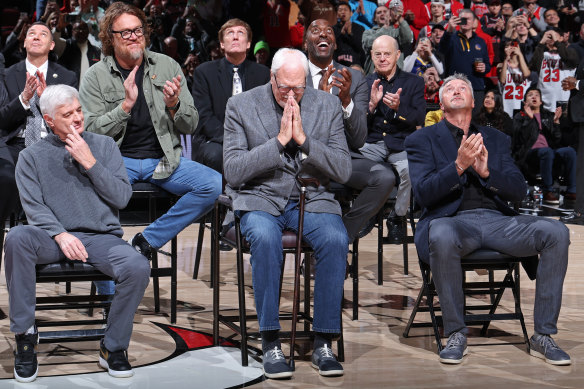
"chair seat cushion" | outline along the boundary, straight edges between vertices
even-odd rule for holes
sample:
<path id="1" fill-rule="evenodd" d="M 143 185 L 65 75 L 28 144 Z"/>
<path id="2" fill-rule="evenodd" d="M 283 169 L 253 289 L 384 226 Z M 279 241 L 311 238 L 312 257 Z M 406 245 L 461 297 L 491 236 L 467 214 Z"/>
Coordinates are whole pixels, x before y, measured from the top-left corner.
<path id="1" fill-rule="evenodd" d="M 37 265 L 36 270 L 37 276 L 61 276 L 90 275 L 94 275 L 98 276 L 103 274 L 90 264 L 85 262 L 77 261 L 71 261 L 67 260 L 49 264 Z"/>

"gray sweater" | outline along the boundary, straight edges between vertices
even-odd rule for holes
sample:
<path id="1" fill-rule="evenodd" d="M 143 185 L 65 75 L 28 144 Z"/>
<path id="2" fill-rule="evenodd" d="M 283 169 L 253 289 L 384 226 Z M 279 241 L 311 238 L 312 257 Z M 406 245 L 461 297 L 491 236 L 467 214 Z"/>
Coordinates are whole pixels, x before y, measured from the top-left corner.
<path id="1" fill-rule="evenodd" d="M 21 151 L 16 168 L 16 180 L 22 204 L 29 224 L 45 229 L 52 237 L 63 232 L 84 232 L 107 233 L 122 237 L 123 231 L 119 222 L 118 211 L 126 206 L 132 194 L 132 190 L 119 149 L 112 137 L 83 132 L 82 137 L 88 144 L 97 162 L 91 169 L 86 170 L 75 160 L 65 148 L 65 144 L 55 134 L 49 134 L 46 138 Z"/>

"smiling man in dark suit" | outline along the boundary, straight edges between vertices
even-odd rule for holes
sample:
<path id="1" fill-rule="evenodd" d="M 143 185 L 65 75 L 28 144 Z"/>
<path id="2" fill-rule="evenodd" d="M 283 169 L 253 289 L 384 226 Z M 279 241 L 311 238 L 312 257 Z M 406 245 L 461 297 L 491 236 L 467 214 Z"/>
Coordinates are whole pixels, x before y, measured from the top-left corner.
<path id="1" fill-rule="evenodd" d="M 192 147 L 194 160 L 222 173 L 223 126 L 227 101 L 231 96 L 254 88 L 269 82 L 269 70 L 266 66 L 247 60 L 246 56 L 251 44 L 252 34 L 250 26 L 245 22 L 239 19 L 231 19 L 222 26 L 218 34 L 221 47 L 225 54 L 224 58 L 210 62 L 206 62 L 197 67 L 194 73 L 192 95 L 199 114 L 199 123 Z"/>
<path id="2" fill-rule="evenodd" d="M 359 153 L 359 149 L 364 145 L 368 134 L 367 121 L 367 111 L 369 99 L 369 90 L 364 76 L 360 72 L 333 61 L 333 55 L 336 48 L 336 40 L 334 30 L 325 19 L 317 19 L 310 24 L 305 33 L 304 48 L 308 56 L 310 73 L 305 81 L 307 85 L 330 93 L 338 97 L 342 108 L 345 134 L 352 158 L 352 175 L 346 185 L 360 191 L 351 208 L 343 217 L 343 221 L 347 230 L 350 243 L 354 240 L 365 225 L 379 210 L 383 206 L 395 184 L 396 178 L 389 165 L 367 159 Z"/>
<path id="3" fill-rule="evenodd" d="M 41 136 L 37 140 L 47 135 L 47 131 L 38 108 L 38 99 L 47 85 L 64 84 L 77 87 L 78 83 L 74 73 L 48 59 L 50 51 L 55 47 L 52 35 L 48 27 L 43 22 L 38 22 L 31 25 L 27 32 L 24 44 L 27 54 L 26 59 L 6 69 L 3 87 L 5 92 L 3 101 L 0 110 L 0 160 L 0 182 L 5 183 L 0 191 L 0 201 L 4 204 L 10 204 L 4 215 L 0 215 L 5 218 L 18 201 L 18 194 L 14 177 L 14 170 L 18 157 L 19 152 L 25 148 L 25 140 L 27 123 L 36 122 L 37 134 Z"/>
<path id="4" fill-rule="evenodd" d="M 273 58 L 270 83 L 231 98 L 226 107 L 224 149 L 224 176 L 228 184 L 226 190 L 232 198 L 235 212 L 241 216 L 241 230 L 251 249 L 252 279 L 262 341 L 264 371 L 267 378 L 284 378 L 292 376 L 292 372 L 283 355 L 279 339 L 279 305 L 280 271 L 283 259 L 281 234 L 283 229 L 296 230 L 298 226 L 300 189 L 296 180 L 296 175 L 317 178 L 321 184 L 316 188 L 307 188 L 303 236 L 312 247 L 316 256 L 313 328 L 315 335 L 312 364 L 322 376 L 343 375 L 343 369 L 330 350 L 332 338 L 341 331 L 341 306 L 348 242 L 346 231 L 340 216 L 342 210 L 328 189 L 330 181 L 345 182 L 351 174 L 351 163 L 345 136 L 340 105 L 335 96 L 304 86 L 308 71 L 308 61 L 301 51 L 281 48 Z"/>
<path id="5" fill-rule="evenodd" d="M 424 210 L 416 227 L 415 242 L 419 258 L 430 265 L 437 291 L 443 316 L 444 334 L 449 336 L 446 347 L 440 352 L 440 363 L 459 364 L 467 353 L 467 329 L 464 319 L 464 297 L 460 259 L 480 248 L 496 250 L 509 255 L 525 257 L 539 254 L 534 309 L 534 334 L 530 339 L 530 354 L 554 365 L 571 365 L 570 356 L 560 348 L 550 336 L 557 333 L 557 321 L 561 306 L 563 283 L 568 264 L 569 230 L 558 221 L 548 218 L 517 214 L 507 205 L 507 201 L 519 201 L 524 197 L 526 189 L 525 179 L 511 157 L 509 136 L 490 127 L 475 127 L 471 122 L 474 99 L 471 81 L 461 73 L 446 78 L 440 90 L 440 103 L 445 119 L 434 125 L 420 130 L 407 137 L 405 141 L 414 196 Z"/>

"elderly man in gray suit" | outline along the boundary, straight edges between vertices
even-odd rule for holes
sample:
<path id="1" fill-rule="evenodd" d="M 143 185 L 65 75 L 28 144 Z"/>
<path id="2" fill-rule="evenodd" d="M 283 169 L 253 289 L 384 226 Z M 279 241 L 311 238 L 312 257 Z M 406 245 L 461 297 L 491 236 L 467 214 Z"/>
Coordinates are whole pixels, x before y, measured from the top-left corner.
<path id="1" fill-rule="evenodd" d="M 366 223 L 374 217 L 385 203 L 395 185 L 396 178 L 389 164 L 374 161 L 363 156 L 358 150 L 364 146 L 368 134 L 367 119 L 367 113 L 370 94 L 370 89 L 362 73 L 333 61 L 333 54 L 336 48 L 336 39 L 333 29 L 325 19 L 317 19 L 311 23 L 306 32 L 304 42 L 304 48 L 308 55 L 310 73 L 307 77 L 307 85 L 329 92 L 338 97 L 341 103 L 346 137 L 352 159 L 352 175 L 345 185 L 360 191 L 351 208 L 342 218 L 351 243 L 357 236 L 366 235 L 373 227 L 373 223 Z"/>
<path id="2" fill-rule="evenodd" d="M 327 93 L 306 87 L 305 80 L 308 73 L 308 61 L 301 51 L 281 48 L 273 58 L 270 83 L 229 98 L 226 110 L 224 145 L 224 175 L 228 185 L 226 190 L 232 198 L 235 212 L 240 214 L 242 232 L 250 245 L 254 293 L 262 341 L 264 371 L 267 378 L 286 378 L 292 376 L 292 371 L 284 359 L 279 339 L 279 291 L 282 256 L 281 233 L 284 229 L 297 230 L 299 190 L 295 175 L 318 178 L 320 187 L 307 189 L 303 238 L 312 245 L 316 258 L 313 329 L 315 333 L 312 366 L 325 376 L 342 375 L 344 370 L 331 351 L 331 341 L 341 330 L 341 303 L 348 246 L 348 237 L 340 216 L 341 208 L 327 188 L 331 180 L 343 183 L 351 176 L 351 161 L 344 133 L 343 116 L 338 98 Z"/>

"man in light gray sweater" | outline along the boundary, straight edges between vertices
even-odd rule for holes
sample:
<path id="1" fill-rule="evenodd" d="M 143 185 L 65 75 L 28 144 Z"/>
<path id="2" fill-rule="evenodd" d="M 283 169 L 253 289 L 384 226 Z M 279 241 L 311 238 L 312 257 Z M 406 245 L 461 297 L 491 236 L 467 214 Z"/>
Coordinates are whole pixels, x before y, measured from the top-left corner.
<path id="1" fill-rule="evenodd" d="M 100 363 L 113 377 L 128 377 L 134 374 L 127 358 L 127 350 L 131 336 L 133 317 L 149 282 L 150 268 L 148 260 L 122 239 L 123 232 L 118 219 L 118 210 L 126 206 L 132 192 L 119 149 L 111 137 L 83 132 L 84 120 L 76 89 L 65 85 L 47 86 L 40 99 L 40 108 L 51 134 L 21 152 L 16 168 L 16 180 L 21 200 L 29 225 L 15 227 L 7 234 L 5 248 L 5 269 L 10 308 L 10 330 L 16 334 L 15 379 L 21 382 L 32 382 L 38 373 L 36 350 L 38 334 L 35 324 L 35 265 L 70 260 L 87 262 L 116 281 L 116 293 L 112 301 L 105 336 L 100 343 Z"/>

